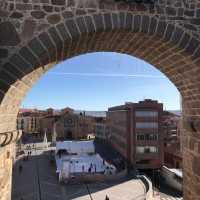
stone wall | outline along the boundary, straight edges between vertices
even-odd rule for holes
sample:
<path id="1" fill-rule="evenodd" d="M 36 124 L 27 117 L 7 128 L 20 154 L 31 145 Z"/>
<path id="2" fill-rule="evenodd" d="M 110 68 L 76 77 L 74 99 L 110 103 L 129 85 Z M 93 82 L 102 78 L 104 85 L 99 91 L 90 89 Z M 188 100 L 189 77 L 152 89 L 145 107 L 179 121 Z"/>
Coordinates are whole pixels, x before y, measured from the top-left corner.
<path id="1" fill-rule="evenodd" d="M 165 74 L 175 85 L 182 95 L 183 103 L 183 122 L 182 139 L 184 159 L 183 163 L 184 169 L 184 198 L 187 200 L 195 200 L 199 199 L 200 177 L 199 169 L 200 165 L 200 69 L 200 4 L 199 0 L 156 0 L 154 4 L 149 4 L 127 3 L 111 0 L 0 0 L 0 103 L 0 141 L 11 141 L 4 143 L 8 145 L 13 141 L 11 132 L 16 129 L 16 119 L 20 104 L 27 92 L 45 72 L 57 63 L 65 59 L 78 55 L 91 52 L 102 51 L 112 51 L 129 54 L 145 60 L 153 65 Z M 5 174 L 1 170 L 0 174 Z"/>
<path id="2" fill-rule="evenodd" d="M 0 200 L 7 200 L 11 199 L 11 187 L 12 183 L 11 179 L 12 175 L 12 171 L 13 161 L 15 157 L 15 144 L 13 143 L 9 145 L 8 145 L 3 148 L 0 148 L 0 195 Z"/>

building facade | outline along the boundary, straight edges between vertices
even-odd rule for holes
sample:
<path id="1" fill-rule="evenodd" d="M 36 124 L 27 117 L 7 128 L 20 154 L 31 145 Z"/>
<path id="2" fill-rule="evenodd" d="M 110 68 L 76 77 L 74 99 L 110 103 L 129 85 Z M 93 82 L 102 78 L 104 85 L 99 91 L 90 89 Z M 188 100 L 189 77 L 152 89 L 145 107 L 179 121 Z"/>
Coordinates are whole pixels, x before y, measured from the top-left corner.
<path id="1" fill-rule="evenodd" d="M 51 140 L 52 137 L 54 132 L 56 132 L 56 138 L 57 140 L 78 139 L 86 139 L 89 133 L 90 134 L 94 134 L 95 129 L 93 128 L 95 127 L 94 118 L 92 117 L 86 116 L 83 111 L 83 113 L 75 114 L 73 110 L 69 108 L 64 108 L 60 113 L 56 113 L 52 112 L 50 113 L 41 120 L 41 132 L 44 134 L 46 132 L 48 140 Z"/>
<path id="2" fill-rule="evenodd" d="M 109 129 L 107 123 L 106 117 L 96 117 L 95 120 L 95 138 L 98 139 L 105 141 L 107 141 L 108 140 L 110 136 L 109 133 Z"/>
<path id="3" fill-rule="evenodd" d="M 163 126 L 164 142 L 164 165 L 165 165 L 170 168 L 182 168 L 182 149 L 180 144 L 181 140 L 180 139 L 181 128 L 180 124 L 181 126 L 180 120 L 181 122 L 181 116 L 168 112 L 165 111 L 163 114 L 163 122 L 162 128 Z"/>
<path id="4" fill-rule="evenodd" d="M 21 109 L 18 115 L 17 120 L 17 130 L 22 130 L 24 134 L 25 133 L 36 134 L 36 135 L 40 133 L 40 121 L 43 116 L 43 112 L 36 109 Z"/>
<path id="5" fill-rule="evenodd" d="M 110 141 L 111 145 L 118 151 L 126 158 L 128 163 L 139 169 L 156 169 L 161 167 L 163 163 L 163 140 L 161 118 L 163 110 L 163 105 L 155 101 L 148 99 L 135 103 L 127 103 L 124 105 L 113 107 L 108 109 L 108 122 L 111 136 Z"/>

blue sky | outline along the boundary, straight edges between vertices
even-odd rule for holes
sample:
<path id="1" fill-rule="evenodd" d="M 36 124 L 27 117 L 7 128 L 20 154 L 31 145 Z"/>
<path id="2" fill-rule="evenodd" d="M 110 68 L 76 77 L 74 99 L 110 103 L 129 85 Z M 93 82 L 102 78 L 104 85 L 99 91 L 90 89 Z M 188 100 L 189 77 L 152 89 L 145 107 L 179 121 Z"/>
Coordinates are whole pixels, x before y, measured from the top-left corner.
<path id="1" fill-rule="evenodd" d="M 136 102 L 145 98 L 151 98 L 163 103 L 165 109 L 172 110 L 180 109 L 180 96 L 178 91 L 168 78 L 153 66 L 141 60 L 129 55 L 116 53 L 101 52 L 99 53 L 92 53 L 86 54 L 72 58 L 58 64 L 46 73 L 34 86 L 28 93 L 21 106 L 25 108 L 29 107 L 43 109 L 50 107 L 57 108 L 55 109 L 63 108 L 67 106 L 77 109 L 86 110 L 107 110 L 108 107 L 121 104 L 128 101 Z"/>

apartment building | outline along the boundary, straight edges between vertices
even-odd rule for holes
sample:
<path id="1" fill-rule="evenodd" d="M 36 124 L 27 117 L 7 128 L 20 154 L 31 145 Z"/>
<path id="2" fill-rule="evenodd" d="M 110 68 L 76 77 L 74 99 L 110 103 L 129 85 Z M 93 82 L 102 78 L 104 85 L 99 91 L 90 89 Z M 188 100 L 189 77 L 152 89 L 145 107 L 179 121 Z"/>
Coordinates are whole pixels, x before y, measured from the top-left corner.
<path id="1" fill-rule="evenodd" d="M 164 141 L 164 165 L 170 168 L 182 168 L 182 149 L 180 143 L 181 143 L 180 139 L 181 127 L 181 116 L 170 112 L 164 111 L 163 116 L 162 125 L 163 129 Z"/>
<path id="2" fill-rule="evenodd" d="M 161 167 L 163 163 L 163 147 L 162 124 L 162 120 L 163 104 L 159 103 L 156 101 L 149 99 L 145 99 L 144 101 L 140 101 L 137 103 L 126 103 L 122 105 L 109 108 L 107 113 L 108 123 L 110 131 L 110 142 L 113 147 L 118 151 L 126 158 L 128 163 L 139 169 L 156 169 Z"/>
<path id="3" fill-rule="evenodd" d="M 43 112 L 36 109 L 21 109 L 19 112 L 17 119 L 17 129 L 23 131 L 23 133 L 36 134 L 36 135 L 40 133 L 40 121 L 43 116 L 44 113 Z"/>
<path id="4" fill-rule="evenodd" d="M 108 140 L 110 136 L 109 133 L 109 129 L 108 129 L 106 117 L 95 117 L 95 138 L 98 139 L 103 140 L 101 141 L 106 141 Z"/>

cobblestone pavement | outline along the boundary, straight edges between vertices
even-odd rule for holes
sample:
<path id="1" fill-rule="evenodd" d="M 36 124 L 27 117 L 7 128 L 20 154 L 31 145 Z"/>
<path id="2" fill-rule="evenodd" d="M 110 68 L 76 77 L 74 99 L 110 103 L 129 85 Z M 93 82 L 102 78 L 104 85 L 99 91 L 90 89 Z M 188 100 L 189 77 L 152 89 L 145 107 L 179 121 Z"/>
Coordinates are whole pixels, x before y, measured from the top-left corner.
<path id="1" fill-rule="evenodd" d="M 111 200 L 143 200 L 145 197 L 145 189 L 143 184 L 138 180 L 121 180 L 114 182 L 86 184 L 59 184 L 55 172 L 55 165 L 50 164 L 49 156 L 41 151 L 43 150 L 39 150 L 35 151 L 32 151 L 32 154 L 28 161 L 23 161 L 23 159 L 19 159 L 16 163 L 14 167 L 13 173 L 12 192 L 12 200 L 72 200 L 104 200 L 107 193 Z M 19 168 L 20 164 L 22 166 L 22 170 L 20 174 Z"/>

